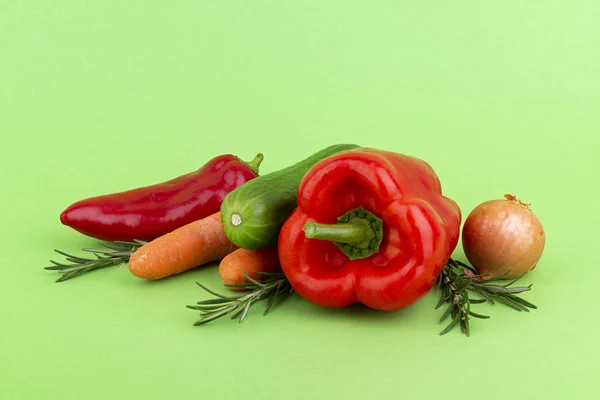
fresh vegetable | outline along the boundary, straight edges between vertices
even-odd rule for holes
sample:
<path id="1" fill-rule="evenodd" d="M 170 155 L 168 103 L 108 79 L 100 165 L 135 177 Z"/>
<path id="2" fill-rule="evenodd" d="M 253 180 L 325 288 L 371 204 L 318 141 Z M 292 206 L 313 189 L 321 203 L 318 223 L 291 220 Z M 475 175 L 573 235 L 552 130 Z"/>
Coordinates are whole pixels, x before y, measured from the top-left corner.
<path id="1" fill-rule="evenodd" d="M 297 192 L 300 181 L 307 171 L 317 162 L 324 158 L 341 151 L 359 147 L 352 144 L 339 144 L 328 147 L 293 165 L 281 170 L 263 175 L 249 182 L 234 190 L 226 196 L 221 207 L 221 214 L 223 227 L 228 238 L 239 247 L 252 250 L 276 245 L 279 231 L 284 222 L 297 205 Z"/>
<path id="2" fill-rule="evenodd" d="M 243 290 L 250 281 L 246 278 L 247 276 L 253 279 L 259 280 L 265 277 L 261 273 L 272 273 L 281 272 L 277 250 L 277 247 L 269 247 L 264 249 L 250 250 L 240 248 L 225 256 L 221 261 L 219 265 L 219 275 L 226 286 L 233 290 Z"/>
<path id="3" fill-rule="evenodd" d="M 62 223 L 88 236 L 107 241 L 149 241 L 168 233 L 180 227 L 218 212 L 225 196 L 236 188 L 258 176 L 258 168 L 264 156 L 259 153 L 251 162 L 246 163 L 230 153 L 213 158 L 198 170 L 162 183 L 121 192 L 89 198 L 74 203 L 61 213 L 60 218 Z"/>
<path id="4" fill-rule="evenodd" d="M 177 229 L 150 242 L 137 241 L 131 242 L 106 242 L 102 244 L 103 249 L 92 249 L 88 248 L 83 250 L 94 254 L 95 258 L 88 258 L 80 257 L 56 250 L 60 254 L 66 257 L 71 264 L 67 264 L 51 261 L 54 265 L 44 268 L 48 270 L 55 270 L 63 275 L 56 282 L 64 281 L 91 271 L 116 265 L 129 264 L 129 270 L 135 276 L 146 279 L 159 279 L 175 275 L 210 262 L 218 261 L 238 248 L 226 238 L 220 222 L 220 216 L 218 212 L 205 218 L 195 221 Z"/>
<path id="5" fill-rule="evenodd" d="M 412 304 L 425 295 L 434 285 L 438 276 L 458 242 L 461 213 L 456 203 L 443 195 L 439 179 L 431 166 L 424 161 L 410 156 L 375 149 L 362 148 L 337 153 L 317 163 L 304 177 L 298 190 L 298 207 L 284 224 L 279 235 L 279 255 L 282 269 L 296 292 L 313 303 L 328 307 L 341 307 L 360 302 L 369 307 L 382 310 L 399 310 Z"/>
<path id="6" fill-rule="evenodd" d="M 174 275 L 219 259 L 219 275 L 228 289 L 250 291 L 233 297 L 223 295 L 197 284 L 214 297 L 186 307 L 201 312 L 194 325 L 202 325 L 227 315 L 242 323 L 252 306 L 262 300 L 267 300 L 264 314 L 295 291 L 310 302 L 328 307 L 341 307 L 355 303 L 382 310 L 398 310 L 409 306 L 425 295 L 436 283 L 441 293 L 436 309 L 448 305 L 439 321 L 452 320 L 440 334 L 445 334 L 458 326 L 468 337 L 472 318 L 490 318 L 471 309 L 475 303 L 501 303 L 520 312 L 538 308 L 518 295 L 531 289 L 531 285 L 518 287 L 513 284 L 537 265 L 544 248 L 545 236 L 542 226 L 527 204 L 510 195 L 481 204 L 470 213 L 463 228 L 463 248 L 473 267 L 449 257 L 458 243 L 461 213 L 456 203 L 444 195 L 437 175 L 426 161 L 405 155 L 353 145 L 337 145 L 328 148 L 286 169 L 262 177 L 246 176 L 231 165 L 231 171 L 224 171 L 230 162 L 224 159 L 201 169 L 221 176 L 231 191 L 208 190 L 209 196 L 225 196 L 219 211 L 175 228 L 153 239 L 108 240 L 98 249 L 86 248 L 95 258 L 79 257 L 57 250 L 70 264 L 51 261 L 54 265 L 46 268 L 63 274 L 57 281 L 64 281 L 90 271 L 127 263 L 132 274 L 143 279 L 159 279 Z M 152 188 L 195 181 L 186 175 L 155 186 L 89 199 L 89 207 L 95 199 L 121 198 L 123 209 L 142 213 L 131 199 L 142 199 L 146 189 L 149 205 L 153 200 Z M 175 194 L 192 192 L 180 187 L 164 205 L 179 210 Z M 263 158 L 260 153 L 253 162 L 258 166 Z M 513 279 L 505 284 L 499 284 L 500 279 Z"/>
<path id="7" fill-rule="evenodd" d="M 231 297 L 225 296 L 213 291 L 198 282 L 197 284 L 205 291 L 214 296 L 213 298 L 197 302 L 196 305 L 188 305 L 187 308 L 194 310 L 199 311 L 201 318 L 194 323 L 194 325 L 202 325 L 227 315 L 231 315 L 231 319 L 239 318 L 240 324 L 245 319 L 251 306 L 262 300 L 267 300 L 266 307 L 262 315 L 267 314 L 277 302 L 282 302 L 294 291 L 283 273 L 261 273 L 266 279 L 259 281 L 246 276 L 249 282 L 248 284 L 243 284 L 242 288 L 251 292 Z M 241 288 L 236 285 L 235 288 Z"/>
<path id="8" fill-rule="evenodd" d="M 504 200 L 491 200 L 478 205 L 468 216 L 462 229 L 462 241 L 464 252 L 468 260 L 485 279 L 501 276 L 505 279 L 513 279 L 535 268 L 542 255 L 545 244 L 545 233 L 540 221 L 527 204 L 520 201 L 513 195 L 507 194 Z"/>
<path id="9" fill-rule="evenodd" d="M 440 334 L 443 335 L 452 330 L 455 326 L 459 325 L 463 333 L 470 337 L 470 317 L 488 320 L 489 316 L 480 314 L 471 310 L 471 305 L 487 302 L 491 304 L 499 303 L 504 304 L 516 310 L 529 312 L 529 308 L 536 309 L 535 305 L 519 297 L 518 294 L 531 290 L 531 285 L 524 287 L 516 287 L 512 286 L 518 278 L 504 285 L 496 284 L 492 281 L 497 281 L 501 277 L 491 279 L 485 282 L 481 281 L 482 276 L 473 267 L 450 258 L 438 278 L 437 283 L 441 293 L 439 301 L 435 308 L 439 308 L 446 303 L 449 304 L 439 321 L 442 322 L 451 316 L 451 321 Z M 474 298 L 469 293 L 473 293 L 478 298 Z"/>
<path id="10" fill-rule="evenodd" d="M 223 230 L 219 212 L 186 225 L 143 245 L 132 254 L 129 260 L 129 269 L 132 274 L 140 278 L 155 280 L 175 275 L 207 263 L 217 261 L 234 251 L 237 247 L 227 239 Z"/>

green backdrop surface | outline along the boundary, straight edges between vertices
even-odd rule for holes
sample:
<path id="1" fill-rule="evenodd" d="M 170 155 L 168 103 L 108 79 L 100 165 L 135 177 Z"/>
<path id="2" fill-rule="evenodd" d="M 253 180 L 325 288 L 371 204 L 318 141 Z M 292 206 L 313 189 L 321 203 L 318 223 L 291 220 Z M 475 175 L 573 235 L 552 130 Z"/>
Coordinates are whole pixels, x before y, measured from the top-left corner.
<path id="1" fill-rule="evenodd" d="M 600 3 L 596 1 L 505 1 L 501 2 L 319 1 L 101 1 L 2 1 L 0 7 L 0 157 L 2 197 L 0 279 L 0 399 L 214 398 L 358 399 L 367 398 L 483 398 L 490 399 L 595 398 L 599 390 L 600 355 L 597 280 L 600 102 Z M 539 266 L 524 281 L 535 285 L 524 297 L 540 308 L 523 314 L 501 306 L 481 305 L 478 310 L 493 317 L 487 321 L 473 320 L 470 339 L 455 331 L 441 337 L 435 290 L 404 312 L 384 313 L 355 308 L 336 310 L 318 308 L 295 295 L 264 318 L 259 304 L 242 324 L 225 319 L 202 327 L 192 327 L 198 315 L 184 306 L 208 297 L 195 284 L 196 280 L 221 291 L 216 263 L 158 282 L 141 281 L 119 266 L 56 284 L 57 273 L 43 270 L 56 249 L 75 252 L 98 243 L 60 224 L 59 213 L 75 200 L 163 181 L 193 170 L 217 154 L 234 153 L 247 160 L 263 151 L 262 173 L 276 171 L 332 143 L 354 143 L 413 155 L 428 160 L 440 177 L 445 193 L 459 204 L 465 216 L 479 203 L 511 192 L 529 203 L 544 225 L 548 242 Z M 464 261 L 460 244 L 453 256 Z"/>

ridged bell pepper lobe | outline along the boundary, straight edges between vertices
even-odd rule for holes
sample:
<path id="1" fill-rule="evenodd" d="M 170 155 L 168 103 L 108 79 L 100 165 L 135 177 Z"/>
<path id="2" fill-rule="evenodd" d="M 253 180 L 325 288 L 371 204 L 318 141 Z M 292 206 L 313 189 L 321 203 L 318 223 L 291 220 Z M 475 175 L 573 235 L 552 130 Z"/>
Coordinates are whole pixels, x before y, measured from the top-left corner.
<path id="1" fill-rule="evenodd" d="M 303 177 L 298 192 L 298 206 L 281 228 L 278 246 L 281 266 L 291 285 L 299 295 L 316 304 L 327 307 L 342 307 L 357 303 L 379 310 L 397 310 L 407 307 L 421 298 L 434 286 L 437 277 L 457 245 L 461 220 L 461 211 L 455 202 L 444 195 L 437 175 L 428 163 L 415 157 L 367 148 L 359 148 L 338 153 L 319 162 Z"/>

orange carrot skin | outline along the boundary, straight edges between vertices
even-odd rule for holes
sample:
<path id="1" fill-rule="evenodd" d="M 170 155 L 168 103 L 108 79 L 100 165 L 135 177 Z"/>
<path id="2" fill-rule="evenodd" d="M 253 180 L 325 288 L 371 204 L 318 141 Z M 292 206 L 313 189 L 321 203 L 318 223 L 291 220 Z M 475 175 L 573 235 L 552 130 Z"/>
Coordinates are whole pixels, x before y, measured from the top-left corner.
<path id="1" fill-rule="evenodd" d="M 269 247 L 256 250 L 249 250 L 241 248 L 234 251 L 223 258 L 219 265 L 219 275 L 225 285 L 249 283 L 242 272 L 244 272 L 253 279 L 258 280 L 264 280 L 265 276 L 258 273 L 255 271 L 271 273 L 281 272 L 278 255 L 277 246 Z M 240 288 L 229 287 L 233 290 L 244 290 Z"/>
<path id="2" fill-rule="evenodd" d="M 226 236 L 221 223 L 220 211 L 207 217 L 185 225 L 165 235 L 159 237 L 143 245 L 133 253 L 129 261 L 129 269 L 132 274 L 140 278 L 152 280 L 160 279 L 178 274 L 207 263 L 220 260 L 238 248 Z"/>

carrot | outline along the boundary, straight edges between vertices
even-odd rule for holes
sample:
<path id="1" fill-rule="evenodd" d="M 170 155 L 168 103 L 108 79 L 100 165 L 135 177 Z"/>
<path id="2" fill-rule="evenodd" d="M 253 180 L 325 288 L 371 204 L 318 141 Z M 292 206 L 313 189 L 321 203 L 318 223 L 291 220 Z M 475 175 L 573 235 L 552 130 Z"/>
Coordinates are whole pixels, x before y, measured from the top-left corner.
<path id="1" fill-rule="evenodd" d="M 134 275 L 141 278 L 155 280 L 178 274 L 198 266 L 211 262 L 220 260 L 237 248 L 226 236 L 221 223 L 220 213 L 218 212 L 205 218 L 190 223 L 143 245 L 132 254 L 128 264 L 130 272 Z"/>
<path id="2" fill-rule="evenodd" d="M 278 258 L 277 247 L 270 247 L 257 250 L 249 250 L 241 248 L 234 251 L 223 258 L 219 265 L 219 275 L 225 285 L 250 283 L 243 274 L 244 271 L 250 278 L 257 280 L 262 280 L 266 277 L 257 272 L 264 272 L 273 273 L 281 271 Z M 233 290 L 243 290 L 243 288 L 229 287 Z"/>

